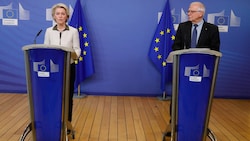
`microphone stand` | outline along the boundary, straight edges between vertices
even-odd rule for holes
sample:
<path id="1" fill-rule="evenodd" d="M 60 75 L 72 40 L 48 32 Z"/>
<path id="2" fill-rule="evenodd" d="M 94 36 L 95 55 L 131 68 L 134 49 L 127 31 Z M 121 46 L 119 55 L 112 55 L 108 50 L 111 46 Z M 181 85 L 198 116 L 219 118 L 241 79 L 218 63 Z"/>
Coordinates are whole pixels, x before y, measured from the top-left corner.
<path id="1" fill-rule="evenodd" d="M 36 40 L 39 35 L 40 35 L 43 30 L 41 29 L 36 35 L 34 39 L 34 44 L 36 44 Z"/>

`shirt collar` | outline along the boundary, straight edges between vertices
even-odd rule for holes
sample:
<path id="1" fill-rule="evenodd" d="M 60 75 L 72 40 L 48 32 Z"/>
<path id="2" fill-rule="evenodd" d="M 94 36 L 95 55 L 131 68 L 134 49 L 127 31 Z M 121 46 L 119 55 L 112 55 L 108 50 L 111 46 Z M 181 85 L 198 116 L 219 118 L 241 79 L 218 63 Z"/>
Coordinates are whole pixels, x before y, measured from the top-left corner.
<path id="1" fill-rule="evenodd" d="M 197 22 L 198 27 L 202 27 L 199 25 L 203 25 L 204 21 L 205 20 L 201 20 L 198 24 Z M 193 25 L 194 25 L 194 24 L 193 23 Z"/>
<path id="2" fill-rule="evenodd" d="M 65 30 L 69 30 L 69 27 L 66 23 L 66 26 L 64 30 L 65 32 Z M 53 30 L 57 30 L 57 26 L 56 24 L 53 28 Z"/>

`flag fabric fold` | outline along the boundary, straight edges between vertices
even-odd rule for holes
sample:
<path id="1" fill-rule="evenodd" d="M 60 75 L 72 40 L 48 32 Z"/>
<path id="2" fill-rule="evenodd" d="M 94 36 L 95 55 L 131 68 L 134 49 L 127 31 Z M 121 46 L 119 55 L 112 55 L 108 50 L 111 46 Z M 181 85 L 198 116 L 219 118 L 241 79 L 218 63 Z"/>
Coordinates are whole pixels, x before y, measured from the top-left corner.
<path id="1" fill-rule="evenodd" d="M 75 88 L 83 81 L 88 77 L 95 73 L 94 66 L 92 52 L 90 41 L 88 34 L 88 32 L 84 16 L 82 10 L 82 8 L 80 0 L 77 0 L 75 5 L 74 9 L 69 25 L 78 29 L 79 34 L 80 42 L 81 53 L 79 59 L 75 61 L 76 67 L 75 87 Z"/>
<path id="2" fill-rule="evenodd" d="M 171 10 L 170 9 L 169 0 L 167 0 L 166 4 L 161 16 L 160 20 L 158 24 L 153 38 L 151 44 L 148 55 L 151 61 L 152 61 L 154 65 L 161 74 L 161 90 L 164 92 L 166 88 L 166 83 L 171 82 L 172 80 L 172 64 L 167 64 L 166 60 L 169 54 L 172 50 L 172 45 L 175 38 L 175 32 L 172 20 Z"/>

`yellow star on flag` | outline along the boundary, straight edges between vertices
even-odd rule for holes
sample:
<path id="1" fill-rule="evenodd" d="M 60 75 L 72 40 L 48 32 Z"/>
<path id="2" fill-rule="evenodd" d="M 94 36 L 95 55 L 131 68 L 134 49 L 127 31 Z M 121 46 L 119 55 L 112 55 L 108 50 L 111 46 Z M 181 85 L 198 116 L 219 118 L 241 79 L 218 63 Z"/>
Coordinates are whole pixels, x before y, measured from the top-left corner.
<path id="1" fill-rule="evenodd" d="M 81 26 L 77 29 L 80 31 L 82 31 L 82 27 Z"/>
<path id="2" fill-rule="evenodd" d="M 162 58 L 162 55 L 159 54 L 157 57 L 159 60 Z"/>
<path id="3" fill-rule="evenodd" d="M 154 50 L 156 52 L 160 51 L 159 50 L 159 47 L 155 47 Z"/>
<path id="4" fill-rule="evenodd" d="M 87 34 L 85 32 L 83 35 L 83 38 L 87 38 Z"/>
<path id="5" fill-rule="evenodd" d="M 78 64 L 78 60 L 73 61 L 76 63 L 74 64 Z"/>
<path id="6" fill-rule="evenodd" d="M 161 30 L 160 33 L 160 35 L 164 35 L 164 31 Z"/>
<path id="7" fill-rule="evenodd" d="M 166 66 L 166 62 L 164 60 L 162 63 L 163 68 L 164 67 Z"/>
<path id="8" fill-rule="evenodd" d="M 79 61 L 82 61 L 83 59 L 83 57 L 81 55 L 79 58 Z"/>
<path id="9" fill-rule="evenodd" d="M 89 45 L 88 41 L 87 43 L 86 41 L 84 44 L 85 47 L 88 47 Z"/>
<path id="10" fill-rule="evenodd" d="M 168 27 L 166 32 L 169 33 L 170 33 L 170 29 Z"/>
<path id="11" fill-rule="evenodd" d="M 84 49 L 83 54 L 85 57 L 87 53 Z"/>
<path id="12" fill-rule="evenodd" d="M 160 40 L 161 39 L 157 38 L 155 40 L 156 43 L 160 42 Z"/>
<path id="13" fill-rule="evenodd" d="M 175 36 L 173 34 L 171 37 L 172 40 L 175 40 Z"/>

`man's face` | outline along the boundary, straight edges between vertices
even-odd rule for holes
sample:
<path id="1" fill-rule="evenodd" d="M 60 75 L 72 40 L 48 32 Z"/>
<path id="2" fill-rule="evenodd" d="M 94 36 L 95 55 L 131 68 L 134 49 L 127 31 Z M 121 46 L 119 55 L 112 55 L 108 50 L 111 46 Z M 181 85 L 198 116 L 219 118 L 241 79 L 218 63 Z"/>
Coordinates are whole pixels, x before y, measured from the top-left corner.
<path id="1" fill-rule="evenodd" d="M 199 5 L 195 4 L 191 4 L 189 8 L 187 13 L 188 15 L 188 20 L 192 22 L 192 23 L 196 23 L 200 22 L 203 18 L 203 16 L 204 12 L 199 9 Z"/>

